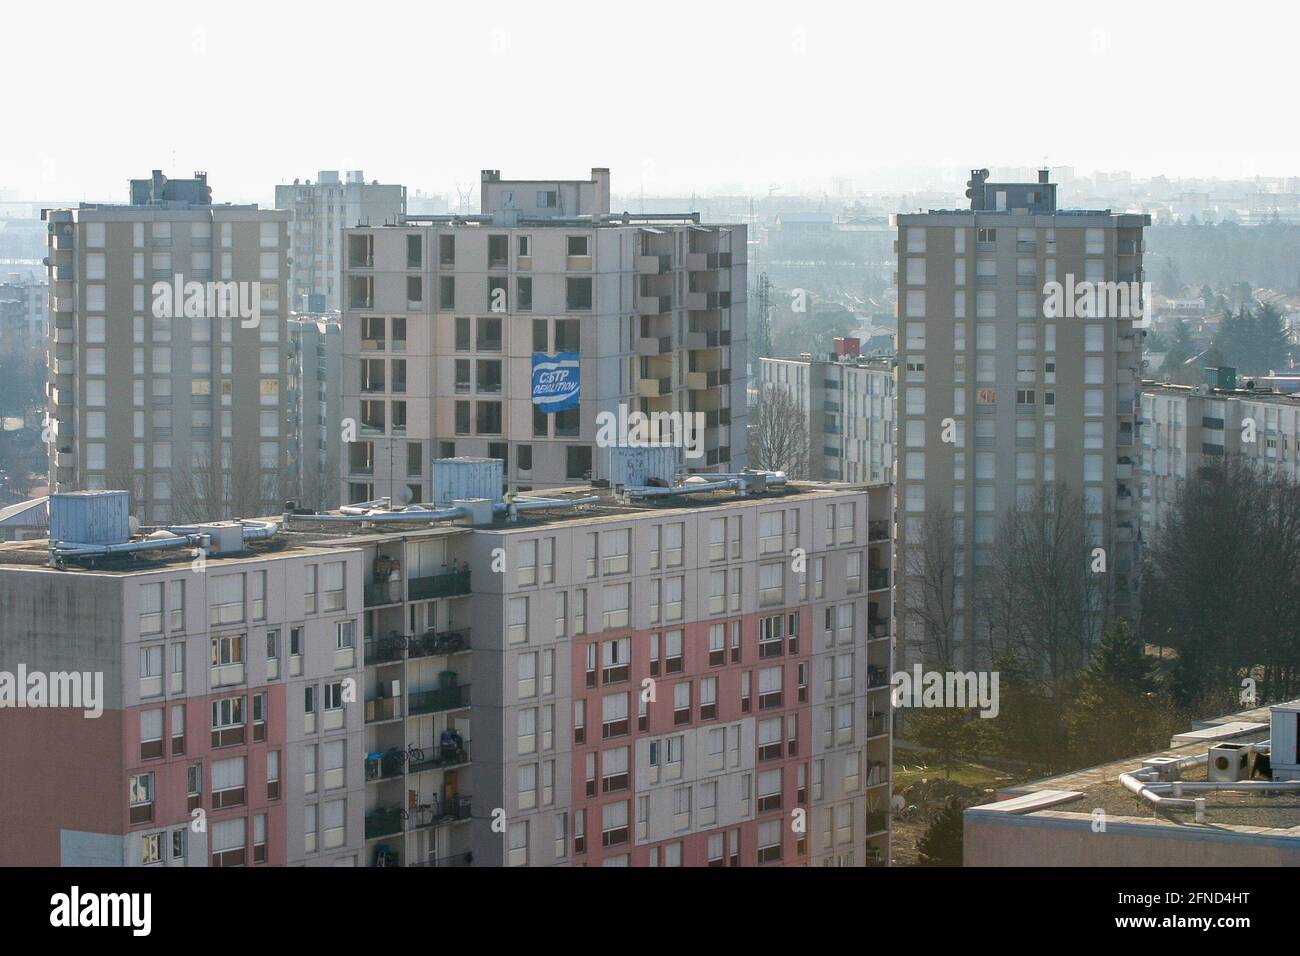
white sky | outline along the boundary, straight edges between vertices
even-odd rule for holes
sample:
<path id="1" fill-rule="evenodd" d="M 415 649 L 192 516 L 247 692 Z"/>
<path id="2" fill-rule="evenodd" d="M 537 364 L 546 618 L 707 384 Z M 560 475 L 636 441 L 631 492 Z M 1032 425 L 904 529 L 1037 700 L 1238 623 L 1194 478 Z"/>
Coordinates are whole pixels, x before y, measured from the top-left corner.
<path id="1" fill-rule="evenodd" d="M 171 176 L 206 168 L 218 201 L 269 201 L 275 183 L 314 177 L 319 169 L 361 168 L 369 178 L 445 194 L 476 186 L 480 168 L 500 168 L 504 177 L 582 177 L 593 166 L 611 166 L 615 193 L 679 194 L 736 188 L 757 192 L 826 189 L 839 176 L 861 188 L 904 167 L 973 167 L 1048 163 L 1148 175 L 1237 177 L 1300 174 L 1297 127 L 1290 108 L 1300 7 L 1292 3 L 1040 0 L 1027 2 L 636 0 L 436 0 L 416 3 L 232 2 L 59 3 L 25 0 L 4 9 L 5 127 L 23 137 L 0 148 L 0 187 L 26 199 L 126 199 L 126 180 L 160 166 Z"/>

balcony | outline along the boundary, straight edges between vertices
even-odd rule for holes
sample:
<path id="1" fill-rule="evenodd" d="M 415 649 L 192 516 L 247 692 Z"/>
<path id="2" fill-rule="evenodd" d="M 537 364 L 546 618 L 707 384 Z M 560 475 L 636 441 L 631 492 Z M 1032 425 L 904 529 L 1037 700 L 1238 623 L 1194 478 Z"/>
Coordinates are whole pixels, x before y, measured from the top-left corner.
<path id="1" fill-rule="evenodd" d="M 868 542 L 885 541 L 890 540 L 889 523 L 886 519 L 877 521 L 870 521 L 868 525 Z"/>
<path id="2" fill-rule="evenodd" d="M 444 801 L 421 805 L 416 808 L 414 828 L 424 828 L 438 826 L 471 819 L 472 814 L 471 797 L 457 794 Z"/>
<path id="3" fill-rule="evenodd" d="M 410 867 L 430 867 L 434 868 L 451 867 L 471 867 L 473 856 L 471 851 L 442 857 L 431 858 L 427 860 L 410 862 L 404 865 Z"/>
<path id="4" fill-rule="evenodd" d="M 636 260 L 636 272 L 641 275 L 659 275 L 672 271 L 671 255 L 637 255 Z"/>
<path id="5" fill-rule="evenodd" d="M 376 782 L 403 777 L 406 753 L 402 751 L 394 749 L 386 753 L 372 753 L 367 755 L 364 764 L 365 782 Z"/>
<path id="6" fill-rule="evenodd" d="M 1038 286 L 1037 274 L 1018 274 L 1016 280 L 1017 287 L 1023 289 L 1027 288 L 1032 289 Z"/>
<path id="7" fill-rule="evenodd" d="M 731 304 L 731 293 L 727 291 L 718 291 L 714 292 L 687 292 L 685 296 L 685 305 L 687 309 L 699 311 L 712 310 L 723 308 L 729 308 Z"/>
<path id="8" fill-rule="evenodd" d="M 371 608 L 402 603 L 402 581 L 398 578 L 393 580 L 367 583 L 364 589 L 364 604 L 366 608 Z"/>
<path id="9" fill-rule="evenodd" d="M 409 600 L 418 601 L 467 595 L 471 593 L 470 571 L 466 570 L 412 578 L 408 583 Z"/>
<path id="10" fill-rule="evenodd" d="M 889 639 L 889 624 L 888 619 L 868 618 L 868 641 Z"/>
<path id="11" fill-rule="evenodd" d="M 668 396 L 672 395 L 672 380 L 670 376 L 661 378 L 642 378 L 638 380 L 638 396 L 645 398 L 652 398 Z"/>
<path id="12" fill-rule="evenodd" d="M 407 639 L 395 634 L 384 638 L 365 640 L 364 645 L 364 662 L 367 666 L 388 664 L 402 661 Z"/>
<path id="13" fill-rule="evenodd" d="M 636 303 L 638 315 L 658 315 L 672 312 L 671 295 L 655 295 L 653 296 L 638 296 Z"/>
<path id="14" fill-rule="evenodd" d="M 420 636 L 409 639 L 407 646 L 408 659 L 418 659 L 439 656 L 447 656 L 466 652 L 470 650 L 470 629 L 465 628 L 441 632 L 429 631 Z"/>
<path id="15" fill-rule="evenodd" d="M 404 823 L 407 813 L 399 807 L 393 807 L 384 809 L 376 809 L 366 814 L 365 821 L 365 839 L 370 840 L 395 835 L 404 831 Z"/>
<path id="16" fill-rule="evenodd" d="M 1034 254 L 1037 250 L 1037 244 L 1036 240 L 1017 240 L 1016 245 L 1016 252 L 1019 254 Z"/>
<path id="17" fill-rule="evenodd" d="M 640 337 L 637 341 L 637 354 L 648 357 L 653 357 L 670 354 L 672 350 L 672 343 L 671 336 L 664 336 L 660 337 Z"/>
<path id="18" fill-rule="evenodd" d="M 881 590 L 890 588 L 889 581 L 890 573 L 888 568 L 868 569 L 868 590 Z"/>
<path id="19" fill-rule="evenodd" d="M 401 702 L 399 698 L 387 697 L 385 698 L 372 698 L 365 701 L 365 723 L 369 724 L 402 718 Z"/>
<path id="20" fill-rule="evenodd" d="M 1128 480 L 1132 478 L 1133 472 L 1133 467 L 1131 462 L 1118 462 L 1115 467 L 1115 475 L 1118 480 Z"/>
<path id="21" fill-rule="evenodd" d="M 691 331 L 686 334 L 684 344 L 685 348 L 693 350 L 727 347 L 731 344 L 731 334 L 729 330 L 715 330 L 711 331 Z"/>
<path id="22" fill-rule="evenodd" d="M 731 268 L 732 263 L 732 253 L 720 252 L 689 252 L 686 258 L 686 267 L 688 271 L 702 271 Z"/>
<path id="23" fill-rule="evenodd" d="M 688 372 L 686 378 L 686 386 L 690 389 L 711 389 L 731 384 L 731 369 L 714 369 L 713 370 Z"/>
<path id="24" fill-rule="evenodd" d="M 868 690 L 875 690 L 890 687 L 889 677 L 885 669 L 876 665 L 868 665 Z"/>
<path id="25" fill-rule="evenodd" d="M 433 690 L 410 693 L 408 713 L 413 716 L 466 708 L 470 705 L 470 684 L 443 687 Z"/>
<path id="26" fill-rule="evenodd" d="M 868 738 L 882 736 L 887 734 L 889 729 L 888 720 L 888 715 L 884 713 L 876 713 L 874 714 L 868 714 L 866 720 L 866 734 Z"/>
<path id="27" fill-rule="evenodd" d="M 419 750 L 412 756 L 407 768 L 408 773 L 414 774 L 430 770 L 443 769 L 464 765 L 470 763 L 470 756 L 460 735 L 455 735 L 455 741 L 428 751 Z"/>

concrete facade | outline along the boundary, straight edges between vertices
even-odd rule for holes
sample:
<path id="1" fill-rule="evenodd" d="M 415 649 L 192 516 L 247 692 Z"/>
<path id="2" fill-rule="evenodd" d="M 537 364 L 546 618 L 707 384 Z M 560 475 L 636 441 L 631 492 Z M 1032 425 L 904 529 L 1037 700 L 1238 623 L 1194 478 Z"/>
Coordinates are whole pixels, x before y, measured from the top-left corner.
<path id="1" fill-rule="evenodd" d="M 292 261 L 287 290 L 291 309 L 298 311 L 327 312 L 341 309 L 341 269 L 343 260 L 342 229 L 352 226 L 397 223 L 406 212 L 406 186 L 365 182 L 363 171 L 348 171 L 342 180 L 337 170 L 319 171 L 316 183 L 310 180 L 275 186 L 275 207 L 292 213 L 289 238 Z"/>
<path id="2" fill-rule="evenodd" d="M 1062 483 L 1084 501 L 1092 542 L 1106 549 L 1114 583 L 1111 600 L 1121 614 L 1131 605 L 1138 513 L 1133 503 L 1142 338 L 1131 317 L 1086 318 L 1071 311 L 1048 316 L 1048 283 L 1141 283 L 1143 279 L 1143 230 L 1150 217 L 1101 211 L 1057 210 L 1051 183 L 999 184 L 984 182 L 986 170 L 972 176 L 972 209 L 896 215 L 899 295 L 897 449 L 899 515 L 900 607 L 907 607 L 908 547 L 922 539 L 926 511 L 952 515 L 964 595 L 973 594 L 1004 516 L 1019 500 L 1030 499 L 1043 487 Z M 954 641 L 973 655 L 980 607 L 955 607 Z M 900 617 L 900 654 L 908 665 L 927 653 L 918 623 L 910 637 L 905 614 Z"/>
<path id="3" fill-rule="evenodd" d="M 506 481 L 512 490 L 542 489 L 584 480 L 594 468 L 599 412 L 695 412 L 702 418 L 701 455 L 680 462 L 687 470 L 732 471 L 745 464 L 745 226 L 704 224 L 694 215 L 610 215 L 606 171 L 594 170 L 592 181 L 506 181 L 490 170 L 483 173 L 485 214 L 475 217 L 407 217 L 400 226 L 347 229 L 345 270 L 343 415 L 359 424 L 358 438 L 345 449 L 342 500 L 357 502 L 384 496 L 428 500 L 430 460 L 465 455 L 502 458 Z M 580 408 L 545 414 L 531 402 L 532 355 L 579 352 Z"/>
<path id="4" fill-rule="evenodd" d="M 895 375 L 892 360 L 850 357 L 820 361 L 809 355 L 798 358 L 761 358 L 759 368 L 760 386 L 777 385 L 792 393 L 807 424 L 809 439 L 809 478 L 839 481 L 893 481 L 895 426 Z"/>
<path id="5" fill-rule="evenodd" d="M 292 441 L 288 428 L 286 302 L 288 213 L 238 206 L 161 201 L 146 205 L 93 205 L 45 211 L 49 232 L 50 311 L 49 348 L 50 488 L 55 491 L 124 488 L 132 492 L 132 511 L 144 522 L 207 520 L 236 513 L 264 513 L 282 507 Z M 233 283 L 238 290 L 228 306 L 203 295 L 215 283 Z M 198 290 L 197 307 L 186 307 L 187 288 Z M 259 320 L 244 317 L 240 295 Z"/>

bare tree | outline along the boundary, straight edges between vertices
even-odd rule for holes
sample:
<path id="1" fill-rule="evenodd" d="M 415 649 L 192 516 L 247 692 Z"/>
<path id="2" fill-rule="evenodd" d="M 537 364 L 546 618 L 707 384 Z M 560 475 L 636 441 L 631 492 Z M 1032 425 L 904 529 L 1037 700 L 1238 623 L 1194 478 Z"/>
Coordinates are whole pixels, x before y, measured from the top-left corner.
<path id="1" fill-rule="evenodd" d="M 193 466 L 183 466 L 178 472 L 173 488 L 173 517 L 179 521 L 196 522 L 277 514 L 282 510 L 286 492 L 283 474 L 263 471 L 256 460 L 244 456 L 234 457 L 228 470 L 213 468 L 209 457 L 201 455 Z"/>
<path id="2" fill-rule="evenodd" d="M 962 636 L 954 631 L 957 619 L 956 594 L 961 556 L 955 542 L 953 517 L 944 506 L 928 507 L 919 521 L 917 534 L 905 537 L 903 566 L 905 571 L 902 602 L 906 641 L 921 644 L 925 666 L 947 671 L 956 666 Z"/>
<path id="3" fill-rule="evenodd" d="M 788 389 L 768 383 L 760 386 L 757 400 L 749 413 L 749 453 L 751 464 L 759 469 L 784 471 L 790 477 L 799 478 L 808 476 L 809 452 L 809 436 L 806 416 Z"/>
<path id="4" fill-rule="evenodd" d="M 1051 688 L 1059 688 L 1088 664 L 1090 649 L 1108 618 L 1110 590 L 1108 572 L 1100 570 L 1089 534 L 1089 520 L 1081 498 L 1060 484 L 1041 488 L 1030 501 L 1020 502 L 1006 513 L 988 566 L 982 576 L 977 568 L 981 603 L 985 612 L 990 660 L 1009 655 L 1023 663 L 1032 673 L 1048 680 Z"/>

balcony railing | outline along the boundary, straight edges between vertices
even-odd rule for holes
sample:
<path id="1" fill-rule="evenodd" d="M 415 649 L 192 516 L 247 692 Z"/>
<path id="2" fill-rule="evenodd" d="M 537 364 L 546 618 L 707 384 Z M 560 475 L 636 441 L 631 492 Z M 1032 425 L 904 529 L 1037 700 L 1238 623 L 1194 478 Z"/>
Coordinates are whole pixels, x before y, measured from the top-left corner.
<path id="1" fill-rule="evenodd" d="M 409 640 L 407 647 L 408 658 L 412 659 L 455 654 L 470 650 L 470 630 L 465 628 L 456 630 L 440 632 L 429 631 L 422 635 Z"/>
<path id="2" fill-rule="evenodd" d="M 367 583 L 364 590 L 364 605 L 368 608 L 398 603 L 402 603 L 402 585 L 400 579 L 395 580 Z"/>
<path id="3" fill-rule="evenodd" d="M 470 572 L 466 570 L 411 578 L 408 584 L 409 600 L 416 601 L 470 594 Z"/>
<path id="4" fill-rule="evenodd" d="M 366 814 L 365 821 L 365 836 L 368 840 L 397 834 L 404 830 L 404 820 L 407 815 L 399 806 L 394 808 L 378 809 Z"/>
<path id="5" fill-rule="evenodd" d="M 412 760 L 407 767 L 408 772 L 413 774 L 425 771 L 466 764 L 470 762 L 470 757 L 466 744 L 462 741 L 461 745 L 450 744 L 423 751 L 423 759 Z"/>
<path id="6" fill-rule="evenodd" d="M 884 735 L 888 732 L 888 716 L 882 713 L 880 714 L 867 714 L 866 732 L 868 737 L 872 737 Z"/>
<path id="7" fill-rule="evenodd" d="M 472 865 L 473 855 L 470 851 L 453 855 L 406 863 L 407 867 L 468 867 Z"/>
<path id="8" fill-rule="evenodd" d="M 377 665 L 402 661 L 407 639 L 395 634 L 382 638 L 366 640 L 364 644 L 364 664 L 369 665 Z"/>
<path id="9" fill-rule="evenodd" d="M 470 685 L 466 684 L 439 688 L 434 690 L 410 693 L 409 698 L 409 714 L 414 715 L 432 713 L 468 707 L 470 702 Z"/>
<path id="10" fill-rule="evenodd" d="M 416 808 L 414 826 L 418 828 L 443 825 L 471 818 L 471 797 L 464 795 L 458 795 L 445 800 L 421 805 Z"/>
<path id="11" fill-rule="evenodd" d="M 868 541 L 884 541 L 889 540 L 889 523 L 886 519 L 879 521 L 871 521 L 868 525 Z"/>
<path id="12" fill-rule="evenodd" d="M 868 574 L 868 589 L 872 590 L 885 589 L 889 587 L 889 568 L 881 569 L 869 569 Z"/>

